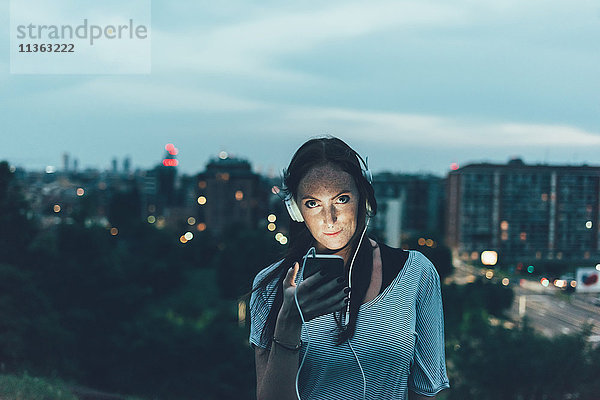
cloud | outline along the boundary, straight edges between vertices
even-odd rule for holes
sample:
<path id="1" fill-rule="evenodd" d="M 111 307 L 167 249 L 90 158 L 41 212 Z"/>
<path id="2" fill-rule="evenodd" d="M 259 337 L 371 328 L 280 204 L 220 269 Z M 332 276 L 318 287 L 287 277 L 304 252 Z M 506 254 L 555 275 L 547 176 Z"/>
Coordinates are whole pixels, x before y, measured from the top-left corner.
<path id="1" fill-rule="evenodd" d="M 140 113 L 157 112 L 173 113 L 186 112 L 234 112 L 253 111 L 264 109 L 267 105 L 261 102 L 242 98 L 191 86 L 161 82 L 140 78 L 135 81 L 130 78 L 116 77 L 104 77 L 94 79 L 66 88 L 58 89 L 32 95 L 27 101 L 36 104 L 55 104 L 64 109 L 80 109 L 86 107 L 84 111 L 90 114 L 94 114 L 94 110 L 102 111 L 107 107 L 126 113 L 133 111 Z M 62 99 L 57 104 L 56 99 Z"/>
<path id="2" fill-rule="evenodd" d="M 341 132 L 356 139 L 367 138 L 371 141 L 382 143 L 422 146 L 432 145 L 450 147 L 474 147 L 481 146 L 489 148 L 496 146 L 514 146 L 587 147 L 600 145 L 600 132 L 592 132 L 574 126 L 511 122 L 497 122 L 472 119 L 443 117 L 432 115 L 410 114 L 387 112 L 375 112 L 337 108 L 293 108 L 284 113 L 282 125 L 290 127 L 301 127 L 303 134 L 307 132 L 322 133 L 332 133 Z"/>
<path id="3" fill-rule="evenodd" d="M 449 147 L 468 147 L 519 146 L 584 147 L 600 145 L 600 133 L 565 124 L 528 123 L 517 121 L 495 121 L 487 119 L 448 117 L 431 114 L 425 114 L 377 111 L 337 107 L 310 107 L 264 101 L 207 89 L 193 84 L 185 86 L 180 83 L 145 78 L 101 77 L 61 89 L 34 94 L 23 100 L 30 104 L 55 104 L 63 109 L 74 110 L 89 107 L 83 111 L 89 114 L 105 112 L 105 107 L 112 109 L 115 114 L 140 113 L 188 113 L 192 112 L 209 113 L 237 113 L 238 117 L 232 120 L 228 117 L 221 121 L 223 129 L 251 129 L 256 132 L 274 133 L 300 137 L 328 133 L 344 135 L 358 139 L 367 138 L 373 142 L 420 146 L 431 144 Z M 247 113 L 247 117 L 241 117 L 238 113 Z M 89 108 L 92 103 L 86 100 L 93 100 L 94 108 Z"/>
<path id="4" fill-rule="evenodd" d="M 304 9 L 292 8 L 277 4 L 273 12 L 264 7 L 261 13 L 255 13 L 255 7 L 246 7 L 248 18 L 218 25 L 202 19 L 175 29 L 159 30 L 155 27 L 153 35 L 158 53 L 155 62 L 162 68 L 177 70 L 183 69 L 201 72 L 236 73 L 266 76 L 272 74 L 285 77 L 285 73 L 276 64 L 277 58 L 287 54 L 307 53 L 321 45 L 333 42 L 351 40 L 363 36 L 389 31 L 402 32 L 398 37 L 399 43 L 411 37 L 433 44 L 450 33 L 469 33 L 464 39 L 471 43 L 493 41 L 514 43 L 515 38 L 520 39 L 519 46 L 525 47 L 545 45 L 555 48 L 562 43 L 565 50 L 572 48 L 566 42 L 546 40 L 549 34 L 558 39 L 573 36 L 572 25 L 564 24 L 563 16 L 568 15 L 582 23 L 588 31 L 594 27 L 597 33 L 597 18 L 583 20 L 579 15 L 581 8 L 590 8 L 589 2 L 580 1 L 577 7 L 570 3 L 555 1 L 534 4 L 511 1 L 490 0 L 482 2 L 464 1 L 441 1 L 425 2 L 411 1 L 391 1 L 319 3 L 307 3 Z M 243 13 L 236 9 L 237 16 Z M 288 71 L 291 77 L 297 76 Z"/>
<path id="5" fill-rule="evenodd" d="M 265 16 L 225 25 L 204 29 L 200 26 L 194 29 L 173 31 L 153 30 L 153 37 L 157 50 L 154 62 L 159 69 L 182 69 L 199 72 L 237 73 L 244 75 L 256 75 L 275 78 L 310 78 L 299 72 L 283 71 L 275 65 L 276 57 L 286 54 L 307 52 L 322 44 L 339 40 L 346 40 L 373 33 L 401 27 L 458 25 L 465 17 L 460 9 L 443 4 L 425 4 L 413 1 L 397 2 L 383 1 L 376 4 L 368 3 L 343 3 L 317 10 L 273 12 Z"/>

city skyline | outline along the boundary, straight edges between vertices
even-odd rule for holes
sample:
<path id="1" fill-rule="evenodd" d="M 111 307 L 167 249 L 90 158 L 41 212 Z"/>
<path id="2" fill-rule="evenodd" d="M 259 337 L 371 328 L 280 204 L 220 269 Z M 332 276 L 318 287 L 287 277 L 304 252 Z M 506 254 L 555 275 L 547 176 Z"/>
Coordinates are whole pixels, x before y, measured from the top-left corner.
<path id="1" fill-rule="evenodd" d="M 65 172 L 64 157 L 68 155 L 69 172 L 82 172 L 88 170 L 94 170 L 104 172 L 114 171 L 121 172 L 127 171 L 132 172 L 139 170 L 150 170 L 160 165 L 165 156 L 158 158 L 148 166 L 141 166 L 136 164 L 134 159 L 129 154 L 122 157 L 108 157 L 106 164 L 101 166 L 86 164 L 74 154 L 63 152 L 60 157 L 60 161 L 56 164 L 43 166 L 36 168 L 25 165 L 14 163 L 9 159 L 0 159 L 0 161 L 6 161 L 12 167 L 21 168 L 30 172 Z M 464 163 L 458 162 L 448 165 L 446 169 L 440 172 L 430 170 L 410 171 L 387 169 L 374 170 L 371 163 L 370 167 L 375 174 L 382 173 L 396 173 L 412 175 L 430 175 L 444 177 L 454 169 L 462 168 L 468 166 L 484 164 L 499 165 L 505 165 L 516 159 L 522 160 L 526 166 L 553 166 L 558 167 L 562 166 L 569 167 L 587 166 L 598 167 L 600 163 L 589 163 L 585 161 L 578 163 L 559 163 L 545 160 L 540 162 L 529 163 L 517 154 L 503 161 L 480 160 Z M 222 150 L 207 157 L 206 164 L 195 170 L 183 169 L 180 164 L 168 166 L 178 169 L 181 174 L 190 176 L 204 172 L 210 162 L 221 157 L 232 158 L 248 161 L 253 171 L 271 178 L 279 176 L 281 170 L 272 167 L 264 169 L 263 165 L 257 164 L 253 160 L 241 155 L 228 153 Z M 178 154 L 173 157 L 177 159 Z"/>
<path id="2" fill-rule="evenodd" d="M 171 142 L 179 148 L 180 171 L 187 173 L 199 172 L 213 155 L 223 150 L 249 160 L 263 171 L 285 168 L 295 150 L 309 137 L 328 133 L 342 138 L 369 160 L 372 170 L 446 174 L 451 163 L 504 162 L 518 156 L 528 164 L 599 164 L 600 118 L 597 107 L 600 84 L 596 74 L 600 59 L 595 40 L 600 34 L 600 7 L 584 0 L 566 3 L 555 0 L 545 2 L 543 8 L 535 4 L 490 0 L 478 3 L 456 0 L 452 2 L 378 1 L 367 3 L 334 1 L 325 4 L 313 1 L 294 4 L 231 2 L 224 4 L 185 1 L 152 4 L 152 73 L 144 75 L 22 75 L 9 73 L 9 35 L 0 36 L 0 120 L 2 127 L 0 158 L 25 168 L 42 169 L 49 165 L 60 166 L 63 151 L 80 160 L 80 167 L 110 168 L 111 159 L 130 156 L 134 166 L 147 170 L 161 157 L 164 144 Z M 10 27 L 9 1 L 1 3 L 0 25 Z M 52 23 L 49 17 L 32 13 L 32 23 Z"/>

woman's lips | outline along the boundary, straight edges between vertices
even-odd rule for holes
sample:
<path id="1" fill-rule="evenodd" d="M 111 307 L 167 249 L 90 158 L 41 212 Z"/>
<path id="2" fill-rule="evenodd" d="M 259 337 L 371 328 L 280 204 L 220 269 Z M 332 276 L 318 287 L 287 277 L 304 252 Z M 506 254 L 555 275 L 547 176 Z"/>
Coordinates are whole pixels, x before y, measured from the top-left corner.
<path id="1" fill-rule="evenodd" d="M 325 235 L 330 236 L 334 236 L 340 233 L 341 231 L 340 229 L 339 231 L 331 233 L 328 233 L 324 232 Z"/>

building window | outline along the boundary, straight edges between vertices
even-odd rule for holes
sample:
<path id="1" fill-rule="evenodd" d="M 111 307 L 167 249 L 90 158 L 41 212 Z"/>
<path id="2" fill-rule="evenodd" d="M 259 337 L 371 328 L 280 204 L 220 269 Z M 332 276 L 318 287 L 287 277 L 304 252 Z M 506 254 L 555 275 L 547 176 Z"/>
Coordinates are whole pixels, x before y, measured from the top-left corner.
<path id="1" fill-rule="evenodd" d="M 225 181 L 229 181 L 230 178 L 230 174 L 226 172 L 224 173 L 217 173 L 216 176 L 217 180 Z"/>

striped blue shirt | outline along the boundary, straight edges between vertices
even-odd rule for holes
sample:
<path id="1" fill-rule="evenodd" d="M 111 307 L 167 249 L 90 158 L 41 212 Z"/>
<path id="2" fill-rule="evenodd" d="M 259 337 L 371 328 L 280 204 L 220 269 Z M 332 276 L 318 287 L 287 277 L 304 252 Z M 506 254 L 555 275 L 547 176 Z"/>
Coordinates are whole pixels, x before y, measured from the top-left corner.
<path id="1" fill-rule="evenodd" d="M 408 399 L 408 390 L 427 396 L 433 396 L 449 385 L 445 362 L 443 312 L 439 277 L 432 263 L 420 252 L 411 249 L 405 265 L 388 287 L 372 300 L 361 305 L 358 313 L 356 331 L 350 342 L 364 371 L 367 388 L 367 400 Z M 310 347 L 299 380 L 299 389 L 302 400 L 316 400 L 363 399 L 363 378 L 358 364 L 348 342 L 336 347 L 334 330 L 337 326 L 331 313 L 308 321 L 307 326 L 310 337 Z M 271 282 L 265 289 L 253 292 L 250 303 L 251 328 L 249 342 L 256 346 L 270 349 L 271 341 L 261 341 L 261 333 L 275 296 L 275 283 Z M 275 263 L 259 272 L 254 281 L 254 288 L 265 275 L 280 264 Z M 303 345 L 299 355 L 301 361 L 306 349 L 307 334 L 303 328 L 302 335 Z M 297 283 L 302 282 L 302 270 L 297 274 Z"/>

